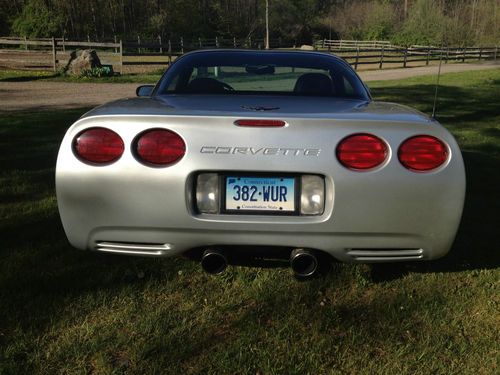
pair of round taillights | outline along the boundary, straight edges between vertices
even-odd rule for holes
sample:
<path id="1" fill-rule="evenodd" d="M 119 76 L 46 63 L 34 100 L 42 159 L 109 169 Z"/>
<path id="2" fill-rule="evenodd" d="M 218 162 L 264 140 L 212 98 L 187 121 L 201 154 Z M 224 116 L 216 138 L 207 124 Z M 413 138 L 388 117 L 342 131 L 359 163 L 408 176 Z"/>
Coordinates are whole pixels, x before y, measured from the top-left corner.
<path id="1" fill-rule="evenodd" d="M 167 166 L 176 162 L 184 156 L 186 148 L 183 139 L 175 132 L 165 129 L 150 129 L 139 134 L 132 143 L 132 151 L 136 158 L 142 162 L 154 166 Z M 109 164 L 119 159 L 123 154 L 125 147 L 123 140 L 119 135 L 110 129 L 99 127 L 95 127 L 87 129 L 80 133 L 74 138 L 73 145 L 73 149 L 76 155 L 82 160 L 89 163 L 98 165 Z"/>
<path id="2" fill-rule="evenodd" d="M 388 157 L 388 146 L 382 139 L 370 134 L 354 134 L 343 139 L 338 145 L 336 150 L 336 154 L 339 161 L 343 166 L 349 169 L 359 171 L 369 171 L 384 164 Z M 407 139 L 399 146 L 398 153 L 398 158 L 401 164 L 406 168 L 412 171 L 419 172 L 426 172 L 434 170 L 444 164 L 448 159 L 448 148 L 442 141 L 435 137 L 427 135 L 417 135 Z"/>
<path id="3" fill-rule="evenodd" d="M 166 129 L 150 129 L 139 134 L 132 143 L 132 150 L 137 159 L 146 164 L 157 166 L 168 166 L 178 161 L 184 156 L 186 148 L 184 141 L 177 133 Z M 342 165 L 350 170 L 361 171 L 369 171 L 381 165 L 388 159 L 388 146 L 382 139 L 370 134 L 354 134 L 343 139 L 338 145 L 336 151 L 337 158 Z M 74 153 L 82 160 L 93 164 L 109 164 L 119 159 L 123 154 L 125 147 L 122 138 L 112 130 L 100 127 L 86 129 L 76 136 L 73 142 Z M 425 135 L 418 135 L 405 140 L 400 146 L 398 152 L 398 159 L 403 166 L 412 171 L 423 172 L 434 170 L 445 163 L 448 158 L 448 148 L 443 142 L 433 136 Z"/>

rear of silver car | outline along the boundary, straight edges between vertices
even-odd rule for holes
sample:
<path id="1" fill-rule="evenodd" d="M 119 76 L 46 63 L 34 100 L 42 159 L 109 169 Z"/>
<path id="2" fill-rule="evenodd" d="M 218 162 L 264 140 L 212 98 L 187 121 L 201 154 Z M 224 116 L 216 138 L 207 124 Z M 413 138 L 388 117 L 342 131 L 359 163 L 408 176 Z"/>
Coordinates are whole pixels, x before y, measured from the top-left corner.
<path id="1" fill-rule="evenodd" d="M 435 259 L 445 255 L 450 249 L 460 221 L 465 191 L 465 173 L 460 151 L 452 136 L 440 125 L 421 116 L 371 103 L 371 113 L 365 109 L 348 113 L 304 115 L 285 113 L 272 116 L 287 124 L 281 127 L 247 127 L 234 125 L 240 119 L 261 119 L 264 115 L 254 116 L 250 113 L 229 115 L 209 114 L 120 114 L 105 110 L 82 118 L 69 129 L 61 145 L 56 168 L 57 199 L 64 228 L 71 244 L 80 249 L 143 256 L 171 256 L 183 254 L 193 249 L 206 250 L 224 249 L 222 256 L 236 254 L 237 248 L 256 249 L 305 249 L 326 254 L 342 262 L 384 262 Z M 288 177 L 295 181 L 296 197 L 292 213 L 226 210 L 228 177 Z M 82 131 L 94 127 L 110 129 L 123 138 L 124 154 L 113 163 L 100 166 L 84 162 L 75 155 L 74 140 Z M 173 165 L 161 167 L 144 164 L 137 156 L 137 136 L 150 129 L 167 129 L 179 135 L 185 143 L 185 155 Z M 339 162 L 336 149 L 340 141 L 356 133 L 375 135 L 387 145 L 387 156 L 382 164 L 366 171 L 349 170 Z M 447 160 L 433 171 L 422 173 L 405 168 L 398 159 L 398 149 L 405 140 L 422 133 L 442 140 L 447 149 Z M 314 201 L 322 207 L 314 208 Z"/>

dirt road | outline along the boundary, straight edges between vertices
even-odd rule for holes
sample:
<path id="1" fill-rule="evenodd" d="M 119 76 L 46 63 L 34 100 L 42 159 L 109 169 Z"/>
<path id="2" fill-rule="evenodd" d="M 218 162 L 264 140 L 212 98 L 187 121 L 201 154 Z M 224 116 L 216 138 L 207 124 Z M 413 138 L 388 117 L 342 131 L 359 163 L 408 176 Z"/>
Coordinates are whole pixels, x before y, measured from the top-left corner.
<path id="1" fill-rule="evenodd" d="M 135 90 L 138 84 L 96 83 L 71 83 L 38 80 L 23 82 L 0 82 L 0 112 L 26 110 L 34 111 L 38 110 L 75 108 L 96 106 L 119 98 L 135 96 Z M 437 74 L 437 66 L 428 66 L 414 68 L 365 71 L 359 73 L 362 79 L 368 82 L 378 80 L 391 80 L 433 74 Z M 442 73 L 491 69 L 500 69 L 500 64 L 484 63 L 480 64 L 442 64 Z"/>
<path id="2" fill-rule="evenodd" d="M 438 70 L 437 64 L 432 66 L 427 66 L 415 67 L 404 69 L 400 68 L 400 69 L 375 70 L 363 71 L 358 73 L 363 80 L 367 82 L 381 80 L 394 80 L 426 75 L 432 75 L 437 74 Z M 490 62 L 484 63 L 478 63 L 474 64 L 470 63 L 464 64 L 442 64 L 441 73 L 445 73 L 480 70 L 493 69 L 500 69 L 500 61 L 497 63 Z"/>
<path id="3" fill-rule="evenodd" d="M 0 82 L 0 112 L 5 111 L 9 111 L 28 110 L 32 111 L 54 109 L 62 109 L 92 107 L 98 105 L 117 99 L 135 96 L 135 90 L 138 84 L 93 83 L 80 83 L 50 82 L 42 80 L 19 82 Z"/>

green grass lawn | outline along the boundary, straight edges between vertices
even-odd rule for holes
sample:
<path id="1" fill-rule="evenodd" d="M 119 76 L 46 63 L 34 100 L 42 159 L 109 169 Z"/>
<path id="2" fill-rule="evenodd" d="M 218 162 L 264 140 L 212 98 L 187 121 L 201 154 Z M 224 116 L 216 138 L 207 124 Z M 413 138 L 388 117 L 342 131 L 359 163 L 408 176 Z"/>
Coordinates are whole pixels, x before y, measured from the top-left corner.
<path id="1" fill-rule="evenodd" d="M 102 77 L 100 78 L 88 77 L 68 76 L 47 71 L 34 71 L 12 70 L 0 70 L 0 82 L 17 82 L 38 80 L 42 80 L 58 82 L 91 83 L 140 83 L 155 84 L 161 77 L 164 70 L 155 71 L 150 73 L 134 74 L 117 75 L 110 77 Z"/>
<path id="2" fill-rule="evenodd" d="M 152 259 L 130 258 L 77 251 L 68 245 L 59 220 L 54 192 L 54 168 L 58 146 L 66 129 L 86 109 L 49 112 L 0 114 L 0 296 L 0 374 L 206 374 L 489 374 L 498 373 L 500 358 L 500 215 L 500 69 L 443 75 L 438 114 L 440 120 L 456 137 L 462 148 L 467 170 L 467 196 L 463 220 L 455 245 L 447 257 L 436 262 L 378 266 L 337 264 L 328 276 L 307 282 L 296 282 L 288 269 L 255 269 L 231 267 L 221 276 L 210 276 L 202 272 L 198 264 L 182 259 Z M 370 83 L 374 98 L 408 104 L 429 113 L 432 107 L 434 76 L 413 79 Z"/>

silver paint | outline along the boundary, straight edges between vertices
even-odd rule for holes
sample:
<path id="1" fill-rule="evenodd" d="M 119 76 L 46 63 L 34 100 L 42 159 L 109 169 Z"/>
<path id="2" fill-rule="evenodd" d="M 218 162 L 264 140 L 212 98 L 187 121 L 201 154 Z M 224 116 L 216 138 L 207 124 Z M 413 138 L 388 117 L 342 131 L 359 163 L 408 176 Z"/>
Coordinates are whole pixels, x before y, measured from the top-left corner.
<path id="1" fill-rule="evenodd" d="M 135 255 L 174 256 L 194 247 L 214 245 L 274 245 L 318 249 L 329 253 L 340 261 L 368 262 L 434 259 L 445 255 L 452 245 L 461 217 L 465 193 L 465 174 L 461 153 L 453 137 L 445 128 L 422 113 L 398 104 L 326 98 L 307 98 L 275 96 L 233 96 L 173 95 L 160 98 L 137 98 L 118 101 L 93 109 L 69 128 L 62 142 L 57 160 L 56 183 L 58 206 L 65 231 L 71 244 L 80 249 L 111 251 Z M 195 180 L 199 172 L 248 172 L 316 174 L 325 176 L 325 210 L 320 216 L 280 216 L 199 214 L 194 210 Z M 173 166 L 162 168 L 151 168 L 137 161 L 130 150 L 132 142 L 138 133 L 151 128 L 165 128 L 177 132 L 187 145 L 186 155 Z M 347 170 L 336 160 L 335 151 L 337 143 L 348 135 L 361 132 L 375 134 L 389 145 L 388 160 L 381 166 L 364 173 Z M 118 133 L 125 142 L 125 153 L 116 163 L 100 167 L 85 164 L 74 156 L 71 145 L 74 137 L 84 129 L 95 126 L 106 127 Z M 397 159 L 397 149 L 405 139 L 418 134 L 434 135 L 449 145 L 449 161 L 431 173 L 414 173 L 404 168 Z M 242 118 L 278 118 L 287 122 L 289 126 L 280 128 L 255 128 L 234 126 L 234 121 Z M 208 147 L 229 147 L 229 154 L 200 152 Z M 277 108 L 272 111 L 247 111 L 241 106 Z M 284 155 L 285 149 L 302 151 Z M 304 150 L 318 150 L 310 155 Z M 266 154 L 263 150 L 277 150 Z"/>

